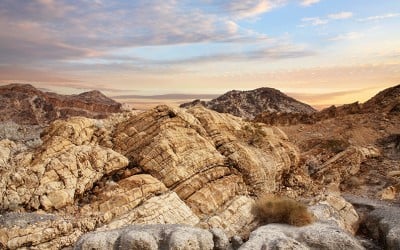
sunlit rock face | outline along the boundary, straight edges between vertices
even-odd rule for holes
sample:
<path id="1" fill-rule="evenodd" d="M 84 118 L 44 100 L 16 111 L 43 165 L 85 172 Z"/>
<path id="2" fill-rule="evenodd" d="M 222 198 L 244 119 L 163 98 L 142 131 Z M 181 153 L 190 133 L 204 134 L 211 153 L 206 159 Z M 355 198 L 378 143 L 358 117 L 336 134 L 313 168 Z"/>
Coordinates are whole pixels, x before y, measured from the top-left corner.
<path id="1" fill-rule="evenodd" d="M 222 114 L 200 107 L 185 109 L 175 109 L 164 105 L 145 112 L 114 115 L 107 119 L 100 120 L 78 117 L 55 121 L 41 133 L 41 146 L 32 148 L 7 140 L 0 141 L 1 193 L 1 208 L 3 212 L 30 212 L 33 217 L 44 212 L 57 216 L 57 220 L 49 220 L 59 229 L 58 222 L 67 227 L 64 231 L 54 231 L 48 239 L 20 240 L 15 244 L 18 231 L 1 239 L 3 245 L 17 244 L 29 244 L 38 246 L 52 242 L 57 239 L 58 246 L 68 245 L 85 231 L 115 229 L 131 224 L 185 224 L 207 228 L 217 227 L 225 229 L 229 237 L 254 229 L 258 224 L 251 212 L 253 198 L 262 193 L 277 191 L 282 187 L 282 175 L 291 171 L 298 163 L 298 154 L 296 149 L 287 139 L 284 133 L 277 128 L 246 122 L 239 118 L 226 114 Z M 48 227 L 50 222 L 36 224 L 35 230 Z M 20 230 L 32 230 L 25 226 L 21 226 Z"/>

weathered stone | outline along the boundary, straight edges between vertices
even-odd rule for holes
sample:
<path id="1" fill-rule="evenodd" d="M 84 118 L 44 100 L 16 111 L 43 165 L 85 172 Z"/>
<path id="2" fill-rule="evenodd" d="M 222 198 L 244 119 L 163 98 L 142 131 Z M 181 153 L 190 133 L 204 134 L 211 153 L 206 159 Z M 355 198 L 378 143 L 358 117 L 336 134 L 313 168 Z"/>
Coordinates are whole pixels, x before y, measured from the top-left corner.
<path id="1" fill-rule="evenodd" d="M 241 250 L 281 249 L 329 249 L 333 250 L 340 249 L 364 249 L 357 240 L 350 235 L 340 229 L 340 228 L 330 225 L 318 223 L 315 223 L 310 225 L 302 227 L 297 227 L 279 224 L 271 224 L 259 228 L 251 233 L 249 240 L 240 247 Z"/>
<path id="2" fill-rule="evenodd" d="M 385 249 L 391 250 L 400 249 L 400 209 L 397 207 L 376 207 L 372 212 L 368 213 L 362 222 L 368 232 L 369 236 L 378 241 L 385 247 Z"/>
<path id="3" fill-rule="evenodd" d="M 336 194 L 327 194 L 316 198 L 317 202 L 316 204 L 309 207 L 309 209 L 314 215 L 318 221 L 333 225 L 339 227 L 344 230 L 354 235 L 357 232 L 359 224 L 359 217 L 356 211 L 352 205 L 340 196 Z"/>
<path id="4" fill-rule="evenodd" d="M 77 242 L 75 246 L 75 250 L 88 249 L 162 249 L 189 250 L 194 249 L 209 250 L 214 249 L 215 244 L 213 240 L 213 234 L 207 230 L 180 225 L 137 225 L 103 232 L 93 232 L 82 236 Z"/>
<path id="5" fill-rule="evenodd" d="M 26 213 L 7 213 L 0 216 L 0 245 L 1 245 L 8 249 L 20 249 L 25 247 L 29 247 L 29 249 L 59 249 L 64 246 L 73 244 L 82 233 L 78 228 L 74 227 L 74 223 L 72 220 L 63 218 L 52 214 Z"/>
<path id="6" fill-rule="evenodd" d="M 279 190 L 283 182 L 282 175 L 294 169 L 298 162 L 297 150 L 279 129 L 247 122 L 227 114 L 221 114 L 199 107 L 186 110 L 160 106 L 145 112 L 116 115 L 107 120 L 96 120 L 79 117 L 56 121 L 43 131 L 42 138 L 43 142 L 40 147 L 20 150 L 14 150 L 13 142 L 5 143 L 1 158 L 6 166 L 1 173 L 2 181 L 0 185 L 2 210 L 19 211 L 41 209 L 54 212 L 60 215 L 72 215 L 76 218 L 77 228 L 82 231 L 115 229 L 131 224 L 175 223 L 204 226 L 206 228 L 218 227 L 227 231 L 228 236 L 241 235 L 245 237 L 256 227 L 258 222 L 251 213 L 252 200 L 249 195 Z"/>
<path id="7" fill-rule="evenodd" d="M 317 171 L 317 172 L 313 177 L 318 179 L 322 179 L 326 183 L 333 183 L 340 184 L 344 180 L 356 174 L 360 171 L 360 166 L 362 162 L 369 158 L 375 158 L 380 156 L 380 152 L 378 148 L 372 146 L 364 147 L 352 146 L 344 151 L 339 153 L 333 157 L 322 164 Z"/>

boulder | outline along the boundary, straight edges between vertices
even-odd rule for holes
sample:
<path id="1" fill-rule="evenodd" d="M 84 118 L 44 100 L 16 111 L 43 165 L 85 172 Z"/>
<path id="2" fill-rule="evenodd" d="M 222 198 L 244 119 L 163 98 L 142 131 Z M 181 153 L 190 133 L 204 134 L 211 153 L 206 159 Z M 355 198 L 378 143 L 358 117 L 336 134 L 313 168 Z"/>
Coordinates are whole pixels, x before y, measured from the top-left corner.
<path id="1" fill-rule="evenodd" d="M 271 224 L 260 227 L 251 233 L 248 241 L 238 249 L 242 250 L 281 249 L 329 249 L 333 250 L 340 249 L 364 249 L 356 239 L 349 234 L 337 227 L 328 224 L 320 223 L 316 223 L 302 227 L 297 227 L 280 224 Z"/>
<path id="2" fill-rule="evenodd" d="M 181 225 L 136 225 L 127 227 L 104 232 L 93 232 L 85 235 L 80 238 L 75 245 L 74 249 L 78 250 L 91 249 L 146 249 L 150 250 L 165 249 L 172 249 L 176 250 L 185 249 L 192 249 L 211 250 L 215 247 L 226 246 L 226 236 L 223 236 L 221 232 L 218 233 L 220 237 L 215 237 L 215 230 L 214 234 L 207 230 Z"/>

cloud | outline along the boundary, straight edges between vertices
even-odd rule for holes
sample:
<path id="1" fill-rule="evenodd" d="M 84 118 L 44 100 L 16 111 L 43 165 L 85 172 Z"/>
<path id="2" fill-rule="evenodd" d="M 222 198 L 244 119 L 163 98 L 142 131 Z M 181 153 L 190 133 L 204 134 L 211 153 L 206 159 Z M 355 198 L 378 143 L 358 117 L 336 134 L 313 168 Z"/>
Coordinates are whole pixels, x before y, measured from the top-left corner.
<path id="1" fill-rule="evenodd" d="M 354 15 L 353 14 L 352 12 L 338 12 L 340 13 L 335 13 L 327 15 L 325 18 L 315 17 L 306 17 L 301 19 L 302 23 L 301 27 L 308 26 L 306 25 L 316 26 L 328 24 L 330 21 L 337 20 L 349 19 L 350 18 Z"/>
<path id="2" fill-rule="evenodd" d="M 100 1 L 77 0 L 73 1 L 61 0 L 36 0 L 32 1 L 14 0 L 5 0 L 0 2 L 0 63 L 30 62 L 34 61 L 41 62 L 70 60 L 76 58 L 88 58 L 120 48 L 131 48 L 149 46 L 174 45 L 196 43 L 225 42 L 230 43 L 256 42 L 265 39 L 265 35 L 242 28 L 236 22 L 234 18 L 250 18 L 261 14 L 284 3 L 284 0 L 233 1 L 219 0 L 211 3 L 206 2 L 194 3 L 172 0 Z M 208 8 L 218 8 L 220 12 L 207 12 Z"/>
<path id="3" fill-rule="evenodd" d="M 303 6 L 310 6 L 319 2 L 321 1 L 319 0 L 302 0 L 300 4 Z"/>
<path id="4" fill-rule="evenodd" d="M 209 55 L 195 56 L 183 59 L 174 60 L 156 61 L 146 61 L 150 64 L 161 65 L 177 65 L 175 66 L 191 64 L 200 63 L 229 62 L 246 62 L 263 60 L 266 61 L 274 61 L 286 59 L 306 57 L 316 55 L 316 52 L 308 49 L 301 46 L 297 46 L 290 44 L 279 44 L 283 41 L 276 41 L 276 43 L 272 44 L 268 47 L 267 47 L 240 52 L 218 53 L 213 54 Z"/>
<path id="5" fill-rule="evenodd" d="M 286 1 L 280 0 L 256 0 L 258 1 L 250 0 L 237 0 L 235 1 L 228 1 L 227 6 L 226 6 L 228 11 L 232 12 L 237 18 L 241 19 L 254 17 L 269 11 L 285 3 L 286 3 Z"/>
<path id="6" fill-rule="evenodd" d="M 325 25 L 326 24 L 329 22 L 328 20 L 319 18 L 320 17 L 306 17 L 308 18 L 303 18 L 300 20 L 304 23 L 309 24 L 313 26 Z"/>
<path id="7" fill-rule="evenodd" d="M 348 32 L 350 33 L 341 34 L 334 37 L 328 39 L 328 40 L 333 41 L 349 40 L 353 40 L 361 38 L 363 35 L 361 33 L 355 32 Z"/>
<path id="8" fill-rule="evenodd" d="M 372 16 L 360 19 L 357 20 L 363 22 L 368 21 L 377 21 L 385 19 L 393 18 L 398 17 L 400 16 L 400 13 L 389 13 L 382 15 Z"/>
<path id="9" fill-rule="evenodd" d="M 352 17 L 353 15 L 353 13 L 351 12 L 338 12 L 340 13 L 336 13 L 328 15 L 329 18 L 332 19 L 336 20 L 341 19 L 347 19 Z"/>

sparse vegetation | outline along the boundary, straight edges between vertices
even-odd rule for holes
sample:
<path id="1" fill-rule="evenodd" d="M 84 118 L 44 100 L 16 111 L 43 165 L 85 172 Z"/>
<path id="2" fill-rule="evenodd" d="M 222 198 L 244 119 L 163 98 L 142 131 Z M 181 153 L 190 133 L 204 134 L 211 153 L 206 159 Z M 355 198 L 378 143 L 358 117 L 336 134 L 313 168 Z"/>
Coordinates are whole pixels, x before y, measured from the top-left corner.
<path id="1" fill-rule="evenodd" d="M 270 194 L 266 194 L 268 195 L 264 195 L 257 200 L 253 208 L 253 213 L 261 220 L 265 223 L 284 223 L 296 226 L 304 226 L 310 224 L 314 222 L 314 218 L 313 214 L 308 211 L 306 206 L 299 202 L 289 198 L 284 197 L 280 197 Z"/>

